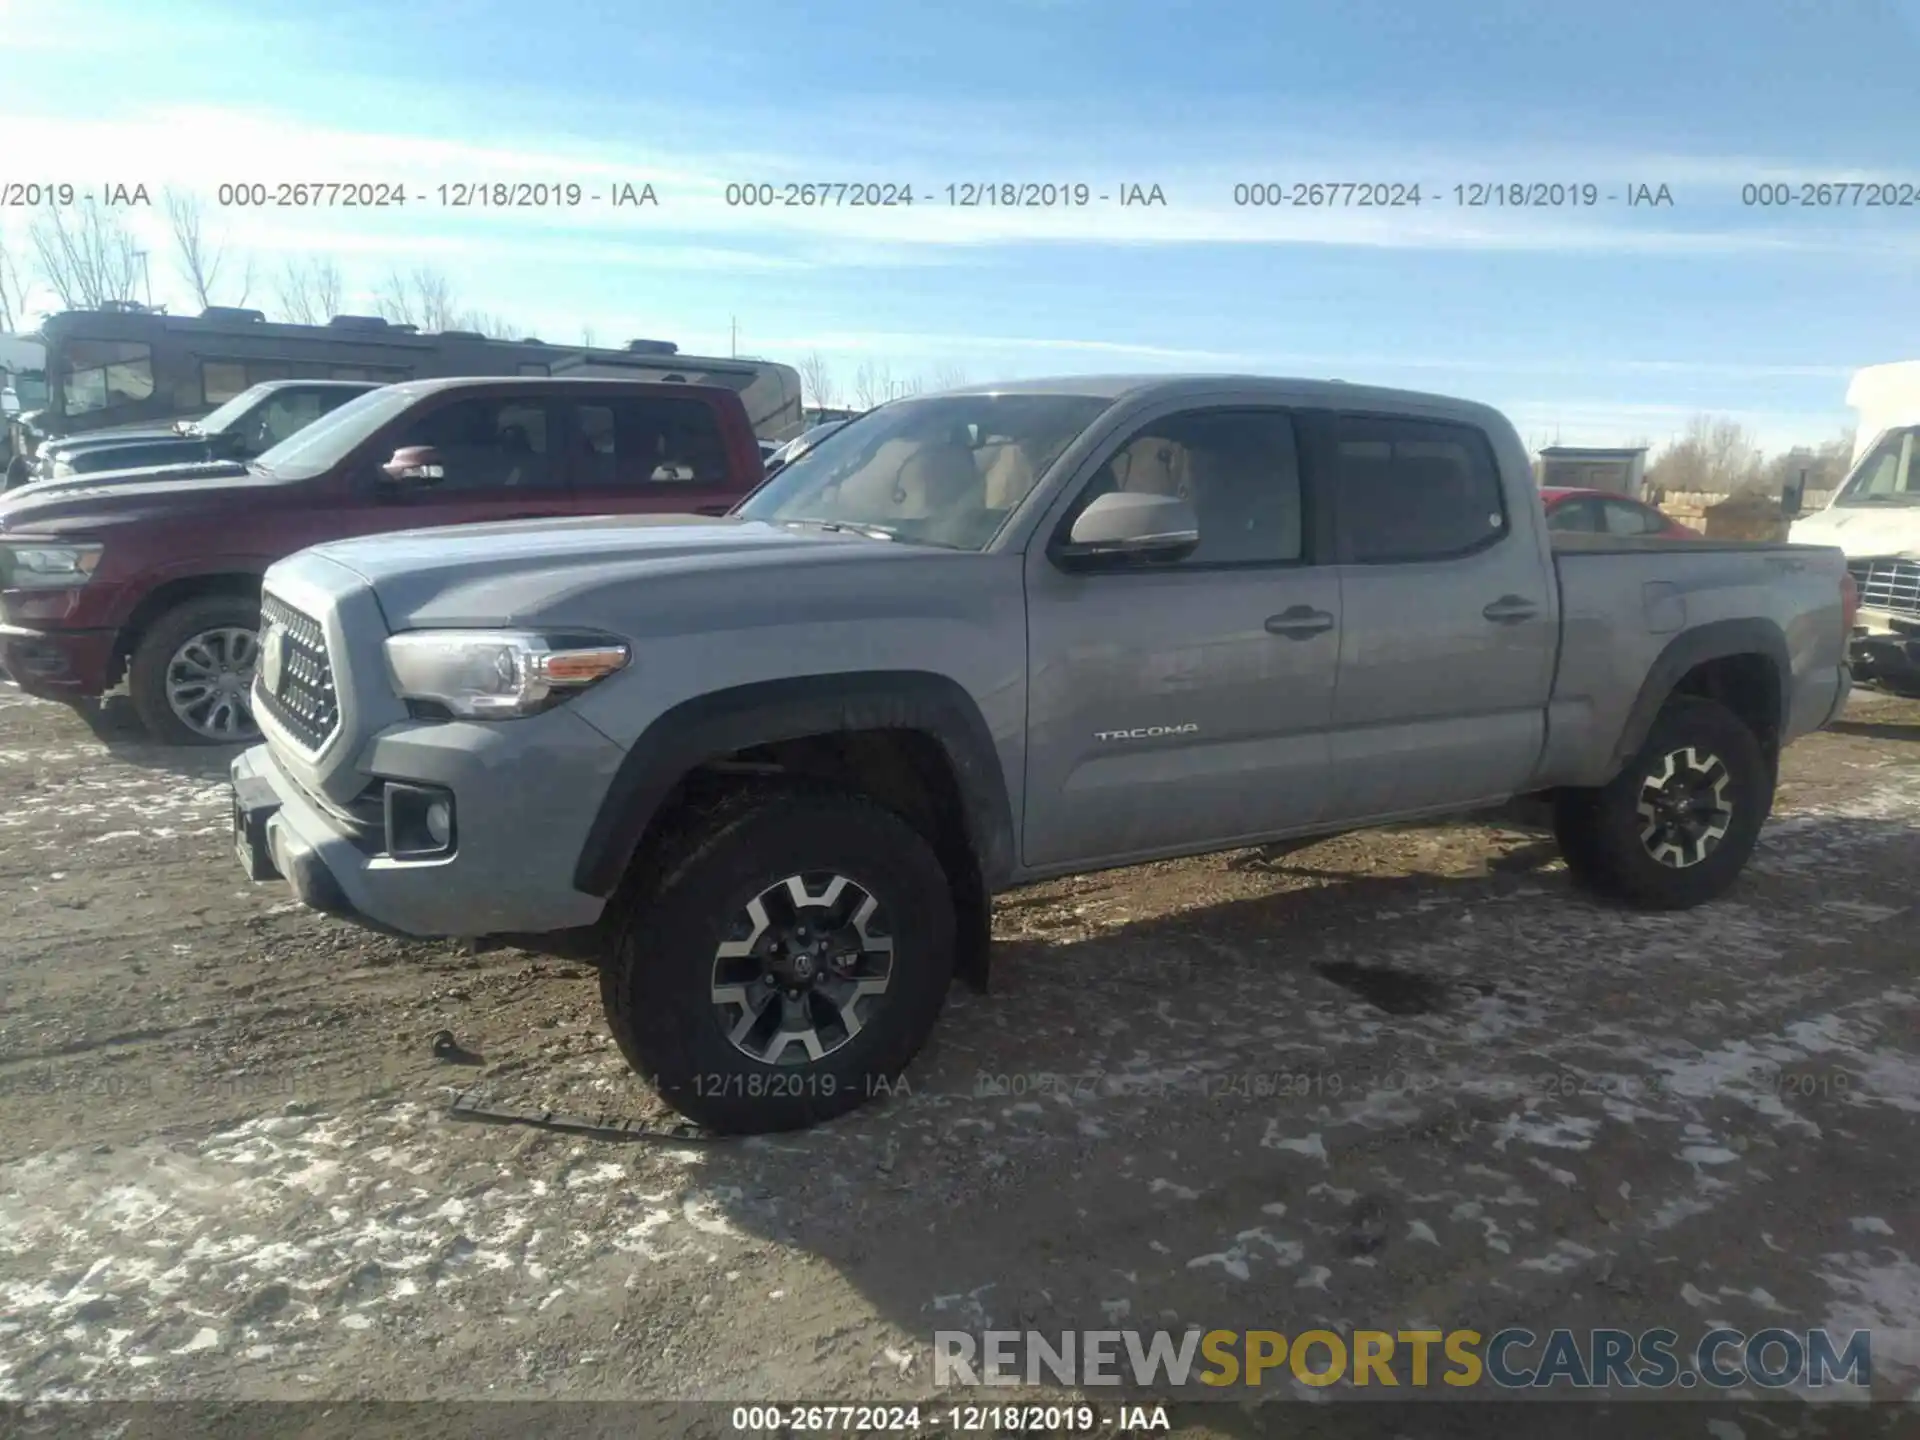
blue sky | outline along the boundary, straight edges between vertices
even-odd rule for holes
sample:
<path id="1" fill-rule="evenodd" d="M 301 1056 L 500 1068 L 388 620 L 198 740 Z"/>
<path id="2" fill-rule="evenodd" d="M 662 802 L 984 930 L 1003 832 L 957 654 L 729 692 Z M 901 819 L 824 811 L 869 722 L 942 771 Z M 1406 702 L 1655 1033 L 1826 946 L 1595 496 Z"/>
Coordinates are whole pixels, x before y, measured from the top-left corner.
<path id="1" fill-rule="evenodd" d="M 433 264 L 464 300 L 550 339 L 660 337 L 723 354 L 737 316 L 741 349 L 792 361 L 818 350 L 847 390 L 861 363 L 929 377 L 944 366 L 978 379 L 1087 371 L 1225 369 L 1317 375 L 1462 393 L 1503 406 L 1535 443 L 1661 442 L 1699 411 L 1741 417 L 1770 448 L 1826 438 L 1846 425 L 1845 378 L 1857 366 L 1920 356 L 1920 209 L 1743 207 L 1743 183 L 1881 179 L 1920 188 L 1920 0 L 1770 6 L 1719 0 L 1427 0 L 1167 5 L 1110 0 L 632 3 L 293 5 L 0 0 L 0 47 L 14 76 L 0 98 L 7 179 L 144 182 L 214 193 L 222 180 L 400 180 L 416 193 L 461 180 L 653 181 L 658 209 L 448 213 L 430 202 L 395 211 L 210 211 L 210 224 L 259 261 L 253 304 L 272 299 L 264 276 L 305 254 L 334 256 L 361 303 L 393 265 Z M 906 181 L 922 196 L 971 179 L 1160 185 L 1164 208 L 747 210 L 726 205 L 725 184 L 743 180 Z M 1451 187 L 1482 180 L 1593 183 L 1602 195 L 1667 184 L 1670 208 L 1462 209 Z M 1239 181 L 1417 181 L 1420 208 L 1251 209 L 1233 204 Z M 167 264 L 154 264 L 155 299 L 185 300 Z M 163 253 L 158 213 L 130 217 Z M 0 211 L 0 236 L 18 245 L 23 217 Z"/>

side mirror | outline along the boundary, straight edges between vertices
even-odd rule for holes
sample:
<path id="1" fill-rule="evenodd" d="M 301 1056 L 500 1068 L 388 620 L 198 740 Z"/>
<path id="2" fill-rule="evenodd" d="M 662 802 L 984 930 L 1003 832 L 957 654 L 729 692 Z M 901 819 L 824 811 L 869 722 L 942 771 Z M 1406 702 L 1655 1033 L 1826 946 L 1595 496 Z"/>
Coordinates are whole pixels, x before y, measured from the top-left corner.
<path id="1" fill-rule="evenodd" d="M 381 468 L 382 474 L 395 485 L 420 484 L 431 484 L 444 478 L 444 463 L 437 449 L 429 446 L 410 446 L 397 449 L 390 460 Z"/>
<path id="2" fill-rule="evenodd" d="M 1804 474 L 1795 480 L 1787 482 L 1783 487 L 1781 498 L 1781 508 L 1784 518 L 1790 521 L 1799 517 L 1803 513 L 1806 478 Z"/>
<path id="3" fill-rule="evenodd" d="M 1185 500 L 1165 495 L 1113 492 L 1098 497 L 1077 517 L 1067 541 L 1056 549 L 1058 558 L 1078 564 L 1132 560 L 1176 560 L 1190 554 L 1200 542 L 1198 516 Z"/>

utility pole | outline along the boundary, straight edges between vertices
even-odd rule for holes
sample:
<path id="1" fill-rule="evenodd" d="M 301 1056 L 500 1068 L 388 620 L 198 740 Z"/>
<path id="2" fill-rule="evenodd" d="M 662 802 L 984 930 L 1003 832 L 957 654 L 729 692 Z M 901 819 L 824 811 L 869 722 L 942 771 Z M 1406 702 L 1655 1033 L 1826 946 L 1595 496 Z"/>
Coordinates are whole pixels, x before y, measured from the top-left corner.
<path id="1" fill-rule="evenodd" d="M 737 358 L 737 317 L 730 317 L 730 357 Z"/>

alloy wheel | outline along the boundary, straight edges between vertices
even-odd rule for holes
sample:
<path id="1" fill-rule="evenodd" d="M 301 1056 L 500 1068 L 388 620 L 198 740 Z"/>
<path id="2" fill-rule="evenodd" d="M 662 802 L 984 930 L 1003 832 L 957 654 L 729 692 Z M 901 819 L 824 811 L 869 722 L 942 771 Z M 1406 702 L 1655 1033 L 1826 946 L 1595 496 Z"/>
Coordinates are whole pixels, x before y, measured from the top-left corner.
<path id="1" fill-rule="evenodd" d="M 792 875 L 761 891 L 736 913 L 727 938 L 716 948 L 711 977 L 711 1000 L 730 1042 L 747 1057 L 767 1065 L 803 1065 L 823 1059 L 853 1040 L 872 1017 L 872 1008 L 887 991 L 893 972 L 893 944 L 879 900 L 858 882 L 836 873 Z"/>
<path id="2" fill-rule="evenodd" d="M 185 726 L 206 739 L 222 742 L 237 742 L 258 737 L 251 707 L 251 689 L 259 652 L 258 635 L 252 630 L 236 627 L 220 627 L 191 636 L 177 648 L 167 665 L 165 688 L 169 708 Z"/>
<path id="3" fill-rule="evenodd" d="M 1691 868 L 1707 859 L 1725 837 L 1733 819 L 1733 807 L 1728 792 L 1732 777 L 1723 761 L 1713 753 L 1692 745 L 1669 752 L 1648 774 L 1640 787 L 1637 808 L 1642 824 L 1640 842 L 1656 862 L 1677 869 Z"/>

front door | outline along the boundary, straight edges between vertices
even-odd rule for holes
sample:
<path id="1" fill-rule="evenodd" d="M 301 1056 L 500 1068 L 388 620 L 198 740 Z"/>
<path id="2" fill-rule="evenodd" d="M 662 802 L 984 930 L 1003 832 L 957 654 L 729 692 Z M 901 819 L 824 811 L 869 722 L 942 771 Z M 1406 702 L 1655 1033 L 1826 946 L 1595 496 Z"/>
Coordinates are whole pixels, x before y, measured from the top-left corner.
<path id="1" fill-rule="evenodd" d="M 1023 858 L 1031 868 L 1070 867 L 1210 847 L 1239 837 L 1251 840 L 1310 825 L 1324 810 L 1327 742 L 1341 624 L 1338 575 L 1315 562 L 1292 415 L 1281 409 L 1249 406 L 1176 409 L 1144 421 L 1092 460 L 1092 471 L 1057 524 L 1037 536 L 1028 557 L 1029 737 Z M 1115 489 L 1183 494 L 1199 516 L 1200 546 L 1184 560 L 1085 572 L 1064 569 L 1048 554 L 1095 495 Z"/>
<path id="2" fill-rule="evenodd" d="M 1316 437 L 1334 500 L 1343 624 L 1330 745 L 1335 779 L 1330 816 L 1347 822 L 1504 799 L 1527 783 L 1542 752 L 1558 625 L 1553 576 L 1535 526 L 1511 513 L 1527 491 L 1505 484 L 1486 434 L 1471 426 L 1394 417 L 1328 416 Z"/>

